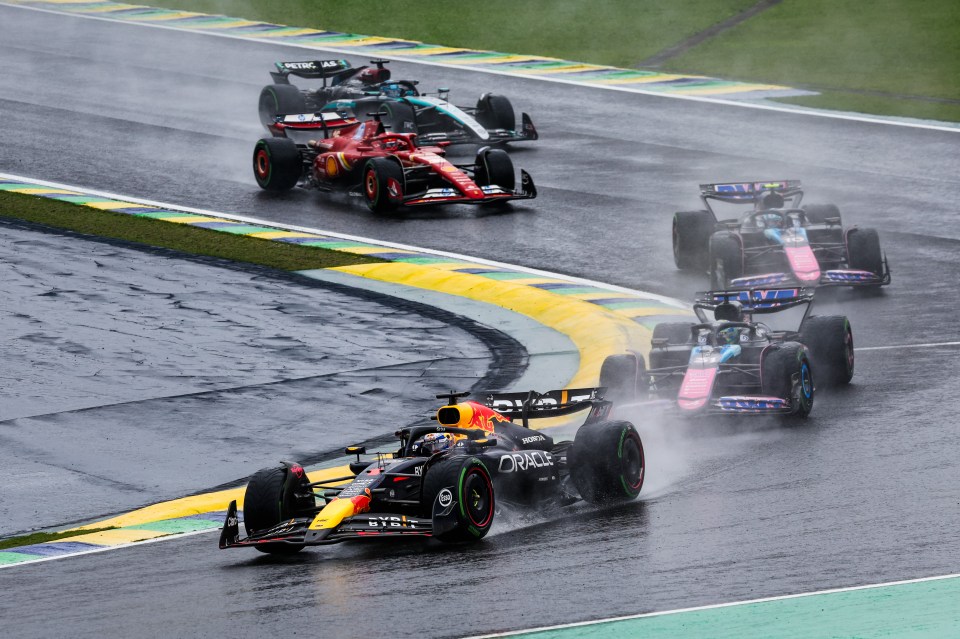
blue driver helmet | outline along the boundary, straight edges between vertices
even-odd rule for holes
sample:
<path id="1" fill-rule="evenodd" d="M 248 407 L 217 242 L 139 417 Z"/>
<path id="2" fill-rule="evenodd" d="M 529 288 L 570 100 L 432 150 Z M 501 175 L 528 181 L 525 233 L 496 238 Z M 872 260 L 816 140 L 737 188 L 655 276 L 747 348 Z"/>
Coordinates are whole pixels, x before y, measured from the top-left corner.
<path id="1" fill-rule="evenodd" d="M 720 345 L 737 344 L 740 340 L 740 327 L 726 327 L 718 331 L 718 341 Z"/>

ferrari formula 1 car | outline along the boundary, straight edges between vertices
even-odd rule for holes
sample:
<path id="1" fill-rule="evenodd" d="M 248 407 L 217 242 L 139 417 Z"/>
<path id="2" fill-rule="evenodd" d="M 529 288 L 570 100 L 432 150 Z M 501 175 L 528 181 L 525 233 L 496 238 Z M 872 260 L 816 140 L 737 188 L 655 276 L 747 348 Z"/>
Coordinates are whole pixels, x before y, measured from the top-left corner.
<path id="1" fill-rule="evenodd" d="M 800 205 L 803 195 L 801 183 L 793 179 L 767 182 L 706 184 L 699 186 L 705 210 L 675 213 L 673 224 L 673 248 L 675 263 L 680 269 L 709 269 L 712 289 L 794 285 L 810 287 L 819 285 L 864 286 L 880 286 L 890 283 L 890 273 L 886 258 L 881 251 L 877 231 L 870 228 L 842 227 L 840 212 L 835 205 Z M 749 206 L 750 210 L 737 218 L 719 221 L 710 202 Z"/>
<path id="2" fill-rule="evenodd" d="M 805 289 L 755 289 L 700 293 L 693 306 L 700 323 L 663 323 L 655 325 L 649 357 L 650 368 L 646 370 L 642 355 L 635 353 L 610 356 L 603 363 L 600 384 L 609 387 L 608 397 L 619 404 L 654 400 L 671 404 L 683 415 L 724 414 L 775 414 L 806 417 L 814 405 L 814 372 L 819 381 L 830 384 L 849 384 L 854 372 L 854 347 L 850 321 L 844 316 L 810 316 L 813 292 Z M 782 311 L 799 306 L 804 308 L 799 330 L 773 330 L 767 324 L 754 320 L 754 316 Z"/>
<path id="3" fill-rule="evenodd" d="M 311 545 L 332 544 L 347 540 L 395 537 L 429 537 L 448 542 L 472 542 L 485 537 L 501 504 L 538 510 L 562 507 L 580 500 L 600 504 L 632 501 L 640 494 L 645 470 L 643 447 L 636 429 L 628 422 L 606 420 L 611 404 L 602 399 L 602 388 L 553 391 L 546 393 L 508 393 L 487 395 L 484 401 L 457 401 L 468 393 L 449 393 L 433 424 L 399 429 L 399 448 L 390 456 L 378 452 L 375 459 L 361 461 L 365 448 L 349 447 L 346 454 L 358 456 L 349 466 L 351 475 L 311 484 L 301 466 L 288 462 L 256 472 L 247 485 L 242 509 L 247 536 L 241 539 L 236 500 L 230 504 L 220 539 L 220 548 L 253 547 L 266 553 L 292 553 Z M 528 419 L 566 415 L 583 410 L 591 411 L 572 441 L 554 442 L 552 438 L 528 427 Z"/>
<path id="4" fill-rule="evenodd" d="M 275 126 L 278 116 L 314 112 L 338 112 L 342 115 L 363 118 L 367 112 L 384 112 L 385 123 L 395 132 L 416 133 L 425 145 L 441 142 L 489 145 L 539 139 L 536 129 L 527 113 L 521 113 L 521 128 L 517 130 L 514 109 L 506 97 L 490 93 L 483 94 L 474 107 L 457 107 L 447 101 L 449 90 L 439 89 L 436 95 L 421 94 L 414 80 L 391 80 L 386 60 L 372 60 L 373 67 L 364 66 L 353 68 L 345 59 L 275 63 L 277 71 L 270 73 L 275 83 L 262 88 L 259 101 L 260 122 L 275 136 L 283 136 L 284 130 Z M 305 91 L 290 83 L 290 76 L 321 81 L 322 87 Z"/>
<path id="5" fill-rule="evenodd" d="M 261 139 L 256 144 L 253 156 L 253 168 L 258 185 L 265 190 L 287 190 L 297 186 L 328 191 L 337 190 L 364 197 L 369 208 L 375 212 L 386 212 L 402 207 L 453 203 L 492 204 L 536 197 L 536 188 L 529 174 L 522 170 L 520 188 L 516 189 L 514 167 L 509 155 L 502 150 L 484 147 L 479 150 L 474 164 L 455 165 L 444 158 L 444 150 L 438 146 L 421 146 L 415 133 L 395 133 L 386 131 L 379 114 L 372 114 L 376 119 L 363 122 L 331 112 L 312 114 L 286 115 L 275 122 L 288 136 Z"/>

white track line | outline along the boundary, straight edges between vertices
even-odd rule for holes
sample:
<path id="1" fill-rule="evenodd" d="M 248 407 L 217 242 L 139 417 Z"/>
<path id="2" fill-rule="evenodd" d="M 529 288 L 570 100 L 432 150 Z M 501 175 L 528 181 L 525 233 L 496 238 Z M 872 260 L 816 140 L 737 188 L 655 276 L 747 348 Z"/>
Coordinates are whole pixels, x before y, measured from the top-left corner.
<path id="1" fill-rule="evenodd" d="M 955 133 L 960 133 L 960 126 L 950 126 L 893 120 L 878 117 L 862 116 L 846 113 L 794 108 L 786 105 L 778 106 L 745 101 L 664 93 L 624 87 L 583 83 L 561 78 L 532 76 L 465 65 L 453 65 L 435 61 L 412 59 L 401 55 L 393 59 L 399 62 L 459 70 L 465 70 L 495 75 L 598 89 L 624 92 L 656 97 L 690 101 L 816 117 Z M 29 10 L 56 15 L 175 31 L 181 33 L 192 33 L 237 40 L 316 51 L 327 51 L 338 54 L 355 56 L 372 54 L 359 48 L 318 47 L 286 42 L 254 38 L 198 29 L 188 29 L 155 24 L 121 20 L 114 18 L 67 12 L 0 2 L 0 6 Z"/>
<path id="2" fill-rule="evenodd" d="M 534 276 L 560 279 L 570 282 L 612 291 L 636 295 L 642 298 L 654 300 L 685 311 L 689 306 L 678 300 L 651 293 L 603 283 L 592 280 L 536 269 L 450 252 L 435 250 L 312 228 L 285 224 L 269 220 L 224 213 L 203 209 L 182 206 L 151 200 L 127 196 L 74 185 L 69 185 L 0 172 L 0 179 L 20 181 L 47 187 L 79 192 L 85 194 L 172 210 L 227 219 L 288 230 L 318 234 L 335 238 L 450 258 L 529 274 Z"/>
<path id="3" fill-rule="evenodd" d="M 656 612 L 614 617 L 606 619 L 571 623 L 498 633 L 471 636 L 464 639 L 489 639 L 514 636 L 523 634 L 581 627 L 620 621 L 662 616 L 739 606 L 807 597 L 889 587 L 958 578 L 960 574 L 944 575 L 857 586 L 839 588 L 787 595 L 769 597 L 736 602 L 732 602 Z"/>
<path id="4" fill-rule="evenodd" d="M 954 341 L 952 342 L 926 343 L 916 344 L 909 344 L 882 346 L 864 347 L 856 347 L 855 352 L 868 351 L 897 350 L 945 347 L 951 347 L 960 346 L 960 341 Z"/>
<path id="5" fill-rule="evenodd" d="M 201 530 L 172 534 L 145 540 L 91 549 L 60 555 L 56 555 L 27 560 L 15 563 L 4 564 L 0 564 L 0 569 L 16 567 L 43 562 L 105 552 L 130 547 L 171 540 L 191 536 L 213 532 L 222 530 L 219 528 L 211 528 Z M 62 539 L 56 540 L 52 543 L 59 541 L 66 543 L 71 541 L 70 537 Z M 16 551 L 16 548 L 10 548 L 7 552 Z"/>

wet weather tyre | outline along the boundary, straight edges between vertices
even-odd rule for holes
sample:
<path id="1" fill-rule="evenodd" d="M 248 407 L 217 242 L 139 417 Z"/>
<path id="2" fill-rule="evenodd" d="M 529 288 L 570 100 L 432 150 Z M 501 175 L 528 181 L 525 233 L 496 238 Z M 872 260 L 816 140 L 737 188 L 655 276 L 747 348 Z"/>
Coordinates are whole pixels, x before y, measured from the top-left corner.
<path id="1" fill-rule="evenodd" d="M 807 348 L 797 342 L 787 342 L 770 348 L 764 355 L 761 363 L 762 377 L 762 387 L 764 394 L 778 398 L 789 399 L 791 407 L 790 415 L 802 418 L 807 417 L 812 408 L 814 399 L 814 381 Z"/>
<path id="2" fill-rule="evenodd" d="M 253 155 L 253 170 L 258 185 L 263 189 L 271 191 L 282 191 L 291 189 L 297 185 L 302 174 L 303 164 L 300 153 L 293 141 L 285 138 L 265 138 L 258 141 L 255 147 Z"/>
<path id="3" fill-rule="evenodd" d="M 478 154 L 476 159 L 477 169 L 475 180 L 478 186 L 485 186 L 496 185 L 508 191 L 513 191 L 515 187 L 515 175 L 513 162 L 508 154 L 501 149 L 483 149 Z"/>
<path id="4" fill-rule="evenodd" d="M 741 245 L 737 237 L 729 233 L 716 233 L 710 237 L 709 246 L 709 263 L 711 286 L 712 290 L 722 290 L 726 288 L 730 281 L 741 276 L 743 272 L 743 258 Z"/>
<path id="5" fill-rule="evenodd" d="M 379 105 L 379 111 L 385 115 L 381 115 L 381 120 L 391 133 L 418 133 L 418 129 L 416 121 L 413 107 L 403 102 L 395 101 L 385 101 Z"/>
<path id="6" fill-rule="evenodd" d="M 244 524 L 248 535 L 268 529 L 307 510 L 312 504 L 313 500 L 310 489 L 306 485 L 306 475 L 295 476 L 289 468 L 284 466 L 261 469 L 251 477 L 247 485 L 244 497 Z M 291 554 L 300 551 L 304 546 L 300 544 L 278 543 L 261 543 L 253 546 L 261 552 L 277 554 Z"/>
<path id="7" fill-rule="evenodd" d="M 822 205 L 810 204 L 802 207 L 808 224 L 826 224 L 828 219 L 837 221 L 833 223 L 839 224 L 841 220 L 841 215 L 837 206 L 833 204 L 826 204 Z"/>
<path id="8" fill-rule="evenodd" d="M 581 426 L 568 453 L 568 465 L 573 483 L 584 500 L 594 504 L 609 504 L 631 501 L 639 495 L 645 475 L 645 463 L 642 443 L 639 435 L 633 425 L 625 421 L 604 421 Z"/>
<path id="9" fill-rule="evenodd" d="M 617 404 L 638 401 L 645 395 L 644 379 L 645 366 L 642 356 L 632 353 L 607 356 L 602 363 L 599 378 L 599 386 L 607 388 L 604 398 Z"/>
<path id="10" fill-rule="evenodd" d="M 876 230 L 871 228 L 854 228 L 849 231 L 847 235 L 848 265 L 853 269 L 868 271 L 879 276 L 883 276 L 883 261 L 878 234 Z"/>
<path id="11" fill-rule="evenodd" d="M 848 384 L 853 377 L 855 360 L 852 330 L 849 320 L 844 316 L 810 316 L 802 323 L 800 329 L 800 342 L 809 349 L 811 361 L 817 376 L 818 381 L 827 384 Z"/>
<path id="12" fill-rule="evenodd" d="M 686 322 L 663 322 L 655 325 L 653 332 L 652 339 L 654 340 L 666 338 L 668 345 L 675 345 L 692 343 L 693 339 L 692 334 L 692 328 L 694 324 Z"/>
<path id="13" fill-rule="evenodd" d="M 498 129 L 515 130 L 516 124 L 515 112 L 509 99 L 497 94 L 488 93 L 481 96 L 477 103 L 476 119 L 485 129 Z"/>
<path id="14" fill-rule="evenodd" d="M 701 210 L 675 213 L 672 226 L 672 241 L 675 264 L 680 270 L 706 270 L 708 266 L 709 252 L 709 242 L 716 224 L 713 214 L 708 211 Z"/>
<path id="15" fill-rule="evenodd" d="M 370 210 L 376 213 L 384 213 L 396 210 L 402 202 L 404 178 L 403 171 L 398 162 L 388 158 L 372 158 L 366 162 L 362 175 L 362 186 L 364 198 Z"/>
<path id="16" fill-rule="evenodd" d="M 485 465 L 475 457 L 456 456 L 443 459 L 429 466 L 423 479 L 421 501 L 424 516 L 433 516 L 435 505 L 440 509 L 451 508 L 449 515 L 454 518 L 453 526 L 433 536 L 443 542 L 470 542 L 477 541 L 485 536 L 492 525 L 496 506 L 492 478 Z M 435 530 L 439 528 L 435 523 Z"/>
<path id="17" fill-rule="evenodd" d="M 300 90 L 294 85 L 275 85 L 264 86 L 260 95 L 258 108 L 260 120 L 264 127 L 269 128 L 274 123 L 277 116 L 284 115 L 299 114 L 307 112 L 306 98 Z"/>

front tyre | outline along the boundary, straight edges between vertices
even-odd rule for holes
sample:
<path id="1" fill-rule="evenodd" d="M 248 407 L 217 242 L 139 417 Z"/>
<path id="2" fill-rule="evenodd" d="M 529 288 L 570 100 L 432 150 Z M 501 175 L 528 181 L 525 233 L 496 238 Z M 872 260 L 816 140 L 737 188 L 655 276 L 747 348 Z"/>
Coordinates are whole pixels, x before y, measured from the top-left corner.
<path id="1" fill-rule="evenodd" d="M 740 242 L 737 237 L 730 233 L 716 233 L 710 237 L 709 248 L 709 259 L 711 286 L 712 290 L 725 290 L 730 281 L 741 276 L 743 272 L 743 254 Z"/>
<path id="2" fill-rule="evenodd" d="M 257 183 L 262 189 L 270 191 L 280 191 L 289 190 L 296 186 L 303 174 L 303 162 L 299 151 L 292 140 L 285 138 L 265 138 L 258 141 L 255 147 L 253 155 L 253 170 Z"/>
<path id="3" fill-rule="evenodd" d="M 761 382 L 764 394 L 789 400 L 791 408 L 789 415 L 802 418 L 806 418 L 812 409 L 815 389 L 807 347 L 795 342 L 787 342 L 771 348 L 765 353 L 761 364 L 762 378 Z"/>
<path id="4" fill-rule="evenodd" d="M 870 228 L 855 228 L 848 231 L 847 238 L 848 264 L 853 269 L 868 271 L 879 277 L 883 277 L 883 259 L 877 230 Z"/>
<path id="5" fill-rule="evenodd" d="M 387 158 L 372 158 L 366 162 L 362 175 L 363 182 L 362 184 L 364 197 L 369 209 L 376 213 L 384 213 L 396 210 L 403 201 L 404 190 L 403 185 L 404 179 L 403 170 L 397 161 Z"/>
<path id="6" fill-rule="evenodd" d="M 516 129 L 516 119 L 514 110 L 509 99 L 504 96 L 490 93 L 485 93 L 479 99 L 476 106 L 476 119 L 480 125 L 487 129 L 505 129 L 511 131 Z"/>
<path id="7" fill-rule="evenodd" d="M 516 181 L 513 162 L 508 154 L 501 149 L 494 149 L 486 148 L 477 153 L 475 182 L 479 187 L 495 185 L 509 191 L 514 191 Z"/>
<path id="8" fill-rule="evenodd" d="M 250 478 L 245 491 L 243 506 L 245 528 L 248 535 L 267 530 L 286 520 L 308 512 L 312 509 L 314 502 L 306 474 L 300 466 L 292 464 L 284 466 L 261 469 Z M 253 546 L 261 552 L 277 554 L 292 554 L 300 551 L 305 545 L 282 543 L 261 543 Z"/>
<path id="9" fill-rule="evenodd" d="M 568 454 L 568 463 L 572 481 L 583 499 L 591 504 L 610 504 L 631 501 L 639 495 L 645 475 L 645 463 L 642 443 L 639 435 L 633 425 L 625 421 L 606 421 L 583 425 L 579 430 Z"/>
<path id="10" fill-rule="evenodd" d="M 485 465 L 475 457 L 457 456 L 439 460 L 428 468 L 422 482 L 421 506 L 424 516 L 433 516 L 434 537 L 445 542 L 474 542 L 484 537 L 492 525 L 496 506 L 492 478 Z"/>
<path id="11" fill-rule="evenodd" d="M 675 213 L 672 226 L 672 241 L 675 264 L 680 270 L 706 270 L 708 266 L 709 255 L 708 250 L 710 238 L 716 224 L 713 214 L 707 210 L 679 212 Z"/>

